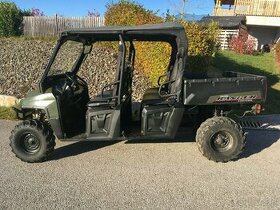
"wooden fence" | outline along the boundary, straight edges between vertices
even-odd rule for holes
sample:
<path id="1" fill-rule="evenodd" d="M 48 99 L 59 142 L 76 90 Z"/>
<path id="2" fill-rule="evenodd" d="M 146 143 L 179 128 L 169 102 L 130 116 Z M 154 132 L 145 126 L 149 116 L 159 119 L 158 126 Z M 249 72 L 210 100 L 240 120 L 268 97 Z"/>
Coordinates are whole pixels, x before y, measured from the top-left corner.
<path id="1" fill-rule="evenodd" d="M 233 36 L 237 35 L 239 30 L 235 30 L 237 29 L 233 30 L 222 30 L 220 31 L 218 39 L 220 43 L 220 46 L 222 50 L 230 48 L 229 47 L 229 42 L 232 36 Z"/>
<path id="2" fill-rule="evenodd" d="M 51 17 L 43 16 L 37 17 L 29 16 L 25 16 L 23 19 L 23 29 L 24 35 L 29 36 L 53 36 L 57 35 L 62 31 L 66 29 L 77 28 L 90 28 L 95 27 L 104 26 L 104 17 L 63 17 L 55 16 Z"/>

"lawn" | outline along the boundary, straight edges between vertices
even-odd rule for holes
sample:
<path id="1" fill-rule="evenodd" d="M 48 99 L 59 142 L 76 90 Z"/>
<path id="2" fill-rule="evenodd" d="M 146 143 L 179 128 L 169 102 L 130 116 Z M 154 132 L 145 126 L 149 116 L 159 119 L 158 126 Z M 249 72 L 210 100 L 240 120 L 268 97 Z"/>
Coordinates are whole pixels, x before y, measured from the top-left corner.
<path id="1" fill-rule="evenodd" d="M 0 107 L 0 119 L 4 119 L 11 120 L 17 119 L 16 114 L 16 112 L 11 108 L 4 107 Z"/>
<path id="2" fill-rule="evenodd" d="M 277 68 L 275 61 L 275 57 L 274 53 L 268 53 L 257 55 L 243 55 L 239 54 L 229 51 L 224 51 L 217 53 L 214 59 L 214 67 L 215 67 L 223 71 L 236 71 L 246 73 L 256 74 L 266 76 L 268 80 L 268 96 L 267 101 L 265 107 L 265 113 L 269 114 L 276 113 L 280 113 L 280 84 L 279 80 L 280 76 L 280 72 L 279 65 Z"/>

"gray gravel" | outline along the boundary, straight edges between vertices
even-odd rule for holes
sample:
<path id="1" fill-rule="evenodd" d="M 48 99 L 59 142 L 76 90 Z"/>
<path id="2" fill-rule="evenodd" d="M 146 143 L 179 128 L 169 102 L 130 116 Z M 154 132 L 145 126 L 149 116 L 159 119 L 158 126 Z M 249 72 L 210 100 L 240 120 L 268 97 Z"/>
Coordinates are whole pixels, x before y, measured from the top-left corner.
<path id="1" fill-rule="evenodd" d="M 25 96 L 28 91 L 37 88 L 43 73 L 44 67 L 47 63 L 55 44 L 53 41 L 29 40 L 25 40 L 4 38 L 0 38 L 0 94 L 11 95 L 21 98 Z M 117 55 L 115 50 L 94 46 L 93 50 L 81 67 L 78 74 L 88 82 L 89 94 L 92 97 L 101 92 L 104 86 L 112 83 L 115 79 L 115 72 L 117 64 Z M 134 91 L 132 95 L 134 101 L 138 101 L 141 99 L 144 92 L 150 85 L 149 81 L 138 67 L 135 67 L 133 74 L 133 82 L 132 87 Z M 69 69 L 64 66 L 73 67 L 69 63 L 75 59 L 78 51 L 75 47 L 70 45 L 66 50 L 61 50 L 62 54 L 69 59 L 67 60 L 61 58 L 56 70 Z"/>
<path id="2" fill-rule="evenodd" d="M 237 161 L 224 164 L 209 161 L 200 154 L 193 140 L 193 136 L 188 137 L 185 142 L 177 142 L 173 143 L 163 142 L 143 143 L 123 142 L 115 143 L 57 142 L 56 150 L 49 161 L 38 164 L 30 164 L 22 162 L 11 153 L 8 143 L 9 132 L 16 123 L 9 121 L 0 121 L 0 131 L 1 135 L 0 148 L 0 162 L 1 166 L 0 175 L 0 209 L 139 209 L 268 209 L 280 209 L 280 140 L 280 132 L 260 130 L 249 130 L 247 149 L 242 158 Z"/>

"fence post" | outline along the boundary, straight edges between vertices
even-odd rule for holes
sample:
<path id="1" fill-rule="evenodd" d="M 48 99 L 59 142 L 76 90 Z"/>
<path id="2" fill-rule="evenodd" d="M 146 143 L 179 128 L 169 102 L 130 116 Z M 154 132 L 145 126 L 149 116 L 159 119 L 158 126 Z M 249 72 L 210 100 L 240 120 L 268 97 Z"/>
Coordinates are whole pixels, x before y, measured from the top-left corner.
<path id="1" fill-rule="evenodd" d="M 56 33 L 55 31 L 56 34 L 53 35 L 58 35 L 58 29 L 59 31 L 58 26 L 58 16 L 56 13 L 55 18 L 55 29 Z"/>

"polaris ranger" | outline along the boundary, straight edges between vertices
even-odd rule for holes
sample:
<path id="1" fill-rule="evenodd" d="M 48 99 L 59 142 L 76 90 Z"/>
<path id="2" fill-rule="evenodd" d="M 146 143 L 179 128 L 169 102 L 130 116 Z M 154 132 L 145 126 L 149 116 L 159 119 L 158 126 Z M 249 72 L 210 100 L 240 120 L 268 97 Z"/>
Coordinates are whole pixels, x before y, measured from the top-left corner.
<path id="1" fill-rule="evenodd" d="M 224 72 L 222 77 L 218 78 L 205 77 L 197 79 L 194 74 L 189 73 L 186 67 L 187 60 L 187 48 L 188 44 L 183 26 L 177 23 L 154 24 L 156 25 L 102 27 L 87 29 L 75 29 L 62 32 L 40 82 L 38 90 L 33 91 L 20 101 L 20 107 L 17 112 L 19 118 L 23 120 L 12 130 L 10 138 L 10 144 L 15 155 L 23 161 L 30 162 L 40 162 L 46 159 L 54 149 L 56 138 L 61 140 L 90 141 L 141 140 L 174 139 L 182 120 L 186 120 L 185 116 L 192 116 L 197 125 L 196 140 L 199 149 L 208 159 L 218 162 L 226 162 L 238 157 L 245 145 L 245 135 L 240 125 L 228 116 L 228 112 L 245 107 L 253 112 L 259 112 L 261 103 L 266 102 L 266 77 L 233 72 Z M 158 81 L 158 87 L 147 89 L 143 96 L 139 110 L 140 115 L 138 123 L 132 123 L 132 81 L 136 51 L 134 45 L 136 41 L 157 42 L 165 42 L 170 44 L 171 48 L 170 59 L 167 74 L 160 77 Z M 92 52 L 93 43 L 104 42 L 110 42 L 115 41 L 119 42 L 118 51 L 118 61 L 115 76 L 115 81 L 104 86 L 101 92 L 93 98 L 88 97 L 88 84 L 77 74 L 83 62 L 87 59 L 87 55 Z M 77 56 L 68 69 L 56 65 L 57 60 L 64 60 L 68 65 L 67 54 L 60 54 L 60 50 L 70 41 L 81 44 L 81 49 L 77 49 Z M 161 82 L 163 78 L 166 82 Z"/>

